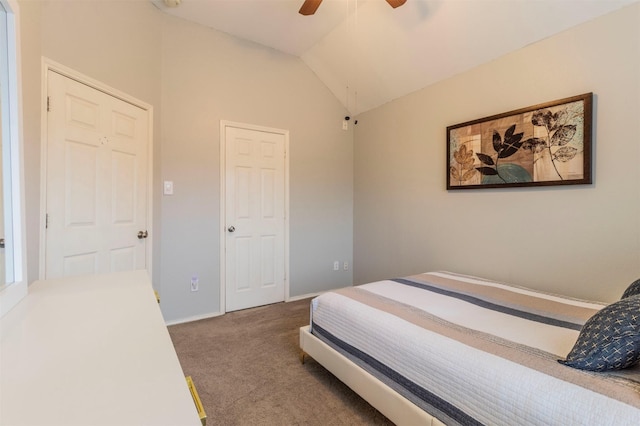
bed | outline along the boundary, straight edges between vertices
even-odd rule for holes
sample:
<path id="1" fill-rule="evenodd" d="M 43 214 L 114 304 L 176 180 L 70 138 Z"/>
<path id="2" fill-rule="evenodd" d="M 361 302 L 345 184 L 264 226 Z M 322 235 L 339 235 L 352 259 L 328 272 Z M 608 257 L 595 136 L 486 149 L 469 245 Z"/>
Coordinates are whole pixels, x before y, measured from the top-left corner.
<path id="1" fill-rule="evenodd" d="M 310 325 L 300 328 L 300 345 L 303 352 L 321 364 L 396 424 L 453 425 L 582 425 L 589 424 L 640 425 L 640 369 L 637 363 L 631 367 L 600 372 L 573 368 L 562 363 L 581 336 L 581 330 L 587 321 L 604 311 L 605 304 L 554 295 L 474 277 L 447 272 L 432 272 L 403 278 L 381 281 L 324 293 L 312 300 Z"/>

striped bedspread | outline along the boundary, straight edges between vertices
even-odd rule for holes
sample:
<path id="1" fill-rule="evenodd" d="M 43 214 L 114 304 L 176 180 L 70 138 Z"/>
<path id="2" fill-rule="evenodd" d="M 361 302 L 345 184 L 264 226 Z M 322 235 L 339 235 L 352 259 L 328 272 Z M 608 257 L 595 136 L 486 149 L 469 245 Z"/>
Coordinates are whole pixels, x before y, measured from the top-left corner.
<path id="1" fill-rule="evenodd" d="M 311 329 L 313 334 L 447 425 L 640 425 L 640 367 L 611 373 L 598 373 L 576 370 L 558 363 L 571 349 L 585 321 L 606 305 L 543 293 L 477 278 L 446 272 L 434 272 L 399 279 L 382 281 L 326 293 L 314 299 L 311 306 Z"/>

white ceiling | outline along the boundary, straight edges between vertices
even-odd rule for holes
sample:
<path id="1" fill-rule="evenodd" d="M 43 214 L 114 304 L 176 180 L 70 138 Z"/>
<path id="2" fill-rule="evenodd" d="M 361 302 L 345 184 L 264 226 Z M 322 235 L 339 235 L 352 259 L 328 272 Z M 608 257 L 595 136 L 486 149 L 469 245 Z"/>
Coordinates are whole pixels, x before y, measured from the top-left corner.
<path id="1" fill-rule="evenodd" d="M 545 38 L 576 25 L 640 0 L 409 0 L 401 7 L 393 9 L 383 0 L 324 0 L 315 15 L 303 16 L 297 13 L 304 0 L 182 0 L 178 7 L 169 8 L 160 0 L 151 1 L 167 13 L 300 57 L 330 89 L 352 115 L 363 112 Z"/>

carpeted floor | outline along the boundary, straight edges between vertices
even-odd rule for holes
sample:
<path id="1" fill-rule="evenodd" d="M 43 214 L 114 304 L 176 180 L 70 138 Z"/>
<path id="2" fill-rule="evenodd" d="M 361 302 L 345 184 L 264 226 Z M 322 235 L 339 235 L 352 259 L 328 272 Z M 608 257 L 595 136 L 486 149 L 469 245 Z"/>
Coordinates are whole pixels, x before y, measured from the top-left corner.
<path id="1" fill-rule="evenodd" d="M 219 317 L 169 327 L 169 331 L 185 374 L 192 376 L 208 417 L 207 425 L 391 425 L 392 423 L 308 356 L 304 365 L 299 361 L 298 328 L 309 323 L 309 299 L 294 302 L 277 304 L 229 313 Z"/>

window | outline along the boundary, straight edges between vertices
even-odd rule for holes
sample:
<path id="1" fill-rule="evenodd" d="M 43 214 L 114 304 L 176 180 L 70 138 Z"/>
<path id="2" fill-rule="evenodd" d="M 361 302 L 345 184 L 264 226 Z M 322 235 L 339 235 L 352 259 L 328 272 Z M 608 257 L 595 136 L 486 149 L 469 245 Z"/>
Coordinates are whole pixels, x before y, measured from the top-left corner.
<path id="1" fill-rule="evenodd" d="M 4 239 L 4 248 L 0 248 L 0 318 L 27 294 L 26 263 L 24 240 L 23 180 L 22 161 L 20 102 L 19 95 L 18 30 L 17 5 L 16 0 L 0 0 L 0 152 L 1 156 L 0 167 L 0 188 L 2 205 L 0 211 L 0 238 Z"/>

